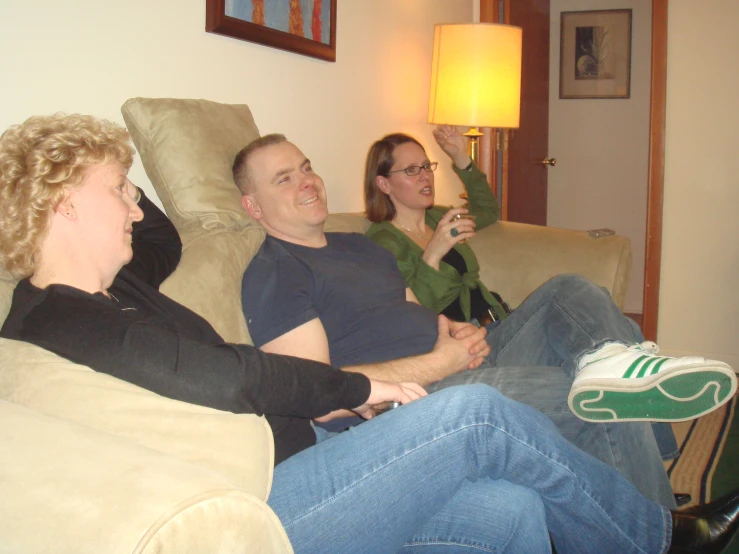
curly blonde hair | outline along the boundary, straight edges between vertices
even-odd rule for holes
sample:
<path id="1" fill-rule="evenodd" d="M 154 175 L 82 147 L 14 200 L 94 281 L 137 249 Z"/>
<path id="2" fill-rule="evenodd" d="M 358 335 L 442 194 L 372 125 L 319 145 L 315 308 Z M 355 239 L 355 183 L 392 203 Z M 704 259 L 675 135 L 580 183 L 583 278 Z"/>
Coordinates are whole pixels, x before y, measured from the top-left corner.
<path id="1" fill-rule="evenodd" d="M 118 161 L 128 170 L 131 166 L 134 154 L 127 131 L 117 124 L 85 115 L 59 113 L 49 116 L 33 116 L 20 125 L 11 126 L 0 138 L 0 261 L 10 272 L 19 277 L 29 276 L 35 271 L 40 247 L 49 226 L 52 215 L 62 200 L 66 190 L 78 186 L 84 177 L 87 169 L 93 166 Z"/>

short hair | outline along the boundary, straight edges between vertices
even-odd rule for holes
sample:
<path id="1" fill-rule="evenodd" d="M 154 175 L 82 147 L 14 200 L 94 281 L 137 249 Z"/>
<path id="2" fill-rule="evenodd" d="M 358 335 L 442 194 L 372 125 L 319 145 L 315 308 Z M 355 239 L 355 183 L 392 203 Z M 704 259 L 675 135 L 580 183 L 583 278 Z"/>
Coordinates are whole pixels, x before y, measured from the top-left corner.
<path id="1" fill-rule="evenodd" d="M 401 133 L 392 133 L 373 143 L 368 152 L 365 165 L 364 186 L 365 214 L 369 220 L 376 223 L 393 219 L 396 213 L 396 209 L 388 195 L 377 186 L 376 177 L 381 176 L 387 177 L 395 161 L 394 156 L 395 148 L 406 143 L 415 143 L 425 151 L 419 141 L 408 135 Z"/>
<path id="2" fill-rule="evenodd" d="M 286 137 L 282 134 L 273 133 L 255 139 L 239 151 L 235 158 L 232 168 L 233 179 L 242 194 L 247 194 L 254 191 L 254 181 L 248 166 L 249 159 L 254 152 L 268 146 L 287 142 Z"/>
<path id="3" fill-rule="evenodd" d="M 49 227 L 52 215 L 62 200 L 66 191 L 79 185 L 90 167 L 117 161 L 128 170 L 132 164 L 134 153 L 126 129 L 114 123 L 87 115 L 58 113 L 50 116 L 33 116 L 20 125 L 11 126 L 0 137 L 0 261 L 14 276 L 25 277 L 31 275 L 37 267 L 39 250 Z"/>

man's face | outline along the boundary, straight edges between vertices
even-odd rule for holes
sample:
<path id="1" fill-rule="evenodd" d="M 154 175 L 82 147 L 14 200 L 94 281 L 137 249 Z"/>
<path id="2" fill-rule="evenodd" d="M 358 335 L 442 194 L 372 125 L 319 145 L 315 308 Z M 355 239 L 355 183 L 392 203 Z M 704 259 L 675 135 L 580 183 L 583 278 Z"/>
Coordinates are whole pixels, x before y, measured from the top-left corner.
<path id="1" fill-rule="evenodd" d="M 321 178 L 313 172 L 310 162 L 296 146 L 287 142 L 262 147 L 252 154 L 248 162 L 248 169 L 252 182 L 252 191 L 242 197 L 242 204 L 247 212 L 264 226 L 269 234 L 290 242 L 303 243 L 311 241 L 317 236 L 323 236 L 323 225 L 328 215 L 324 184 Z"/>

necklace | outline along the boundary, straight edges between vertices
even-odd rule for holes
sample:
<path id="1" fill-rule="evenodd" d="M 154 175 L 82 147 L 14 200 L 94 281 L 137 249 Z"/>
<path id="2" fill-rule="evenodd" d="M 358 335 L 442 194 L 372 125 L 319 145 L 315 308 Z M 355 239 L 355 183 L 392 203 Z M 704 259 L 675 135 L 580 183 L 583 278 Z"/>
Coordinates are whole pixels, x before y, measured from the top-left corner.
<path id="1" fill-rule="evenodd" d="M 426 240 L 428 238 L 428 234 L 424 232 L 424 233 L 418 232 L 420 231 L 415 231 L 399 223 L 400 222 L 393 221 L 397 226 L 406 231 L 410 233 L 415 234 L 421 238 L 422 240 Z"/>

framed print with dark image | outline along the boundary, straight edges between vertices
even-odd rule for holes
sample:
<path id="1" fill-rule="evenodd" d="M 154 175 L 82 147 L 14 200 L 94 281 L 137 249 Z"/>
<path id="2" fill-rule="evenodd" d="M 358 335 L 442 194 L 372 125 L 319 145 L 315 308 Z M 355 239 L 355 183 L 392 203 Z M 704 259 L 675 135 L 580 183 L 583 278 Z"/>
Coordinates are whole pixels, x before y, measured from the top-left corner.
<path id="1" fill-rule="evenodd" d="M 561 12 L 560 61 L 560 99 L 626 99 L 630 97 L 631 45 L 632 9 L 628 9 L 568 12 Z"/>
<path id="2" fill-rule="evenodd" d="M 333 62 L 336 58 L 336 8 L 337 0 L 206 0 L 206 31 L 256 43 Z"/>

